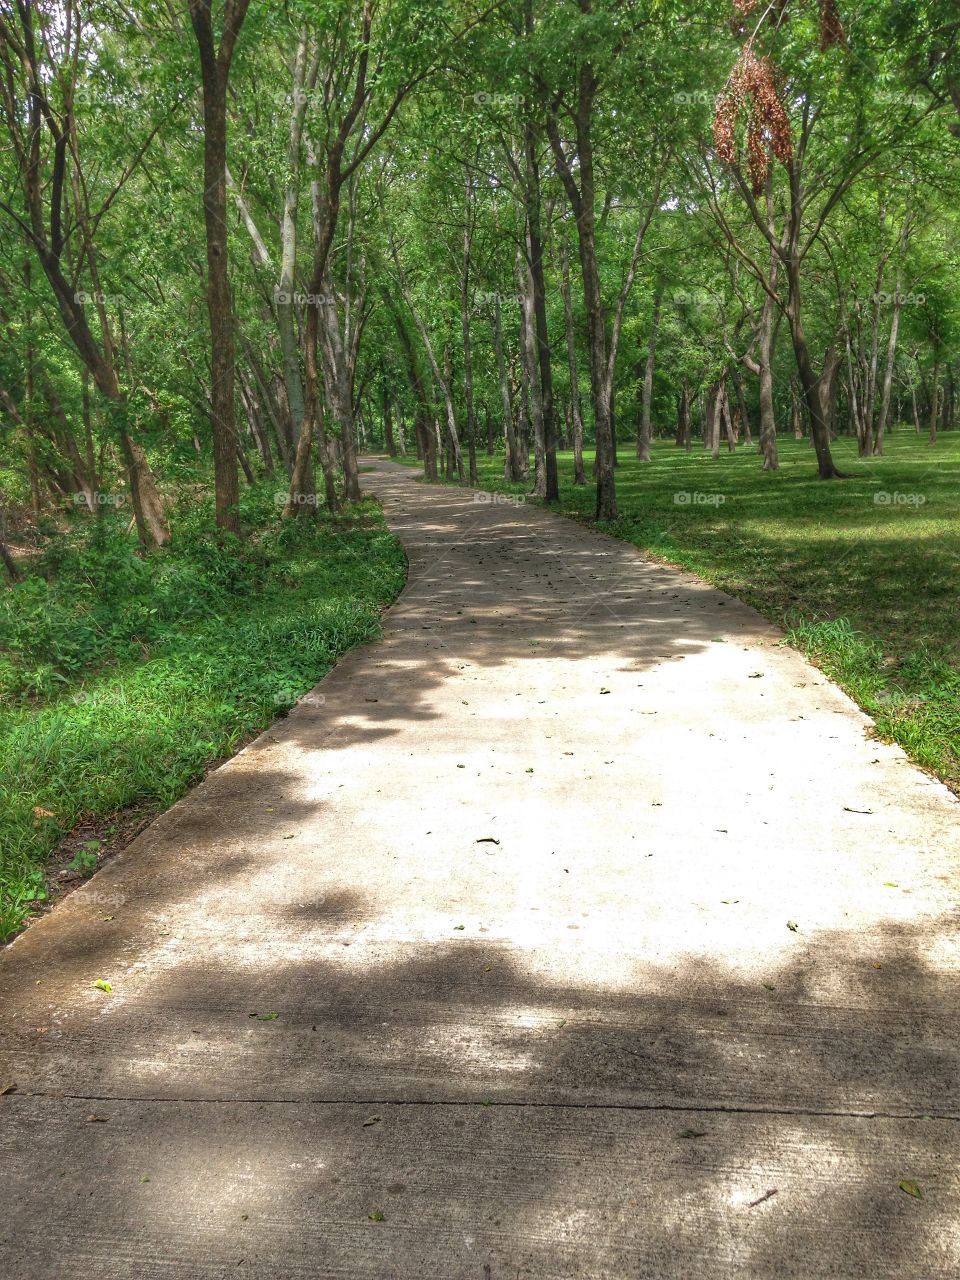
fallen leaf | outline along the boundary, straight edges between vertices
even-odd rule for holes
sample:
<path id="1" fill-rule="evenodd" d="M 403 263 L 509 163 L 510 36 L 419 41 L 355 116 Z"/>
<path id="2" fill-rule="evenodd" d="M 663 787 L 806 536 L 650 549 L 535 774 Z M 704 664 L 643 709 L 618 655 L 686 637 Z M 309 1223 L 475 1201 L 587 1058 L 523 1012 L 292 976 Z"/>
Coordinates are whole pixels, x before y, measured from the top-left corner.
<path id="1" fill-rule="evenodd" d="M 279 1012 L 273 1012 L 262 1014 L 254 1012 L 248 1015 L 252 1018 L 263 1021 L 271 1021 L 279 1019 Z"/>
<path id="2" fill-rule="evenodd" d="M 799 931 L 797 923 L 791 920 L 787 922 L 787 927 L 790 931 L 795 932 Z"/>
<path id="3" fill-rule="evenodd" d="M 282 837 L 285 841 L 293 838 L 295 838 L 295 833 L 289 833 Z"/>
<path id="4" fill-rule="evenodd" d="M 367 1215 L 369 1219 L 374 1222 L 383 1222 L 385 1219 L 385 1215 L 379 1210 L 375 1210 Z"/>
<path id="5" fill-rule="evenodd" d="M 896 882 L 884 882 L 882 887 L 897 888 L 900 887 Z"/>
<path id="6" fill-rule="evenodd" d="M 763 678 L 763 673 L 759 672 L 751 673 L 751 675 L 747 678 L 754 679 L 759 678 Z"/>
<path id="7" fill-rule="evenodd" d="M 748 1205 L 751 1208 L 759 1205 L 770 1199 L 778 1194 L 778 1190 L 774 1188 L 767 1191 Z"/>
<path id="8" fill-rule="evenodd" d="M 500 846 L 500 839 L 493 837 L 482 837 L 476 839 L 474 843 L 491 843 Z"/>
<path id="9" fill-rule="evenodd" d="M 362 1127 L 370 1127 L 379 1123 L 380 1123 L 382 1118 L 378 1115 L 374 1115 L 369 1117 L 362 1122 Z"/>
<path id="10" fill-rule="evenodd" d="M 34 806 L 32 810 L 34 818 L 37 823 L 42 820 L 55 817 L 55 813 L 39 806 Z"/>
<path id="11" fill-rule="evenodd" d="M 17 1086 L 15 1082 L 12 1082 L 8 1084 L 0 1087 L 0 1096 L 4 1096 L 16 1092 Z"/>
<path id="12" fill-rule="evenodd" d="M 702 1131 L 688 1128 L 681 1131 L 678 1136 L 683 1139 L 696 1139 L 707 1136 L 707 1131 Z"/>
<path id="13" fill-rule="evenodd" d="M 601 695 L 608 694 L 611 692 L 610 689 L 606 688 L 602 688 L 601 687 L 600 692 Z"/>
<path id="14" fill-rule="evenodd" d="M 772 991 L 777 990 L 774 984 L 767 982 L 761 983 L 765 989 Z"/>
<path id="15" fill-rule="evenodd" d="M 466 768 L 465 764 L 459 763 L 455 766 L 459 769 L 464 769 Z"/>
<path id="16" fill-rule="evenodd" d="M 92 1113 L 86 1116 L 86 1121 L 89 1123 L 101 1123 L 107 1121 L 107 1117 Z"/>
<path id="17" fill-rule="evenodd" d="M 454 926 L 454 930 L 457 931 L 461 931 L 465 930 L 465 925 L 461 924 Z"/>
<path id="18" fill-rule="evenodd" d="M 898 1183 L 898 1187 L 907 1194 L 916 1199 L 924 1199 L 921 1187 L 914 1181 L 910 1180 L 903 1180 Z"/>
<path id="19" fill-rule="evenodd" d="M 97 979 L 93 985 L 97 989 L 107 993 L 112 993 L 112 987 L 110 983 L 102 979 Z"/>

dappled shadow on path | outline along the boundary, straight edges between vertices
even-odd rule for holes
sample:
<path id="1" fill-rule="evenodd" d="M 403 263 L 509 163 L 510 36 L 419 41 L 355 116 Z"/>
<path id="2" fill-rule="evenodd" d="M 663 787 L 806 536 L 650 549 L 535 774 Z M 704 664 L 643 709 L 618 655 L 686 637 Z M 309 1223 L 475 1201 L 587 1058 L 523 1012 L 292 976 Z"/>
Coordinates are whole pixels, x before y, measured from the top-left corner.
<path id="1" fill-rule="evenodd" d="M 411 582 L 386 619 L 384 641 L 351 653 L 294 712 L 212 776 L 0 959 L 0 997 L 6 1009 L 0 1075 L 18 1088 L 1 1099 L 2 1236 L 6 1275 L 326 1275 L 382 1277 L 915 1275 L 952 1277 L 958 1270 L 957 1095 L 956 808 L 890 750 L 864 743 L 861 721 L 754 613 L 719 593 L 544 513 L 474 503 L 470 493 L 428 493 L 429 512 L 400 480 L 376 480 L 411 555 Z M 897 1188 L 907 1178 L 925 1188 L 922 1202 Z"/>

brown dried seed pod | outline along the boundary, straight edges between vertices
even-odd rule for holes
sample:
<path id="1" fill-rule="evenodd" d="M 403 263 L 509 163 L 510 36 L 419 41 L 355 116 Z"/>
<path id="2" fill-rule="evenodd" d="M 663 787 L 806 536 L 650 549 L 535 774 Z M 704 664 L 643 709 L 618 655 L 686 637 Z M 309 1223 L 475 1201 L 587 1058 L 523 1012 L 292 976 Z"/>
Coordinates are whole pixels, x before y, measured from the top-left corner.
<path id="1" fill-rule="evenodd" d="M 837 8 L 835 0 L 819 0 L 820 24 L 820 50 L 824 51 L 836 44 L 842 44 L 845 39 L 845 32 Z"/>

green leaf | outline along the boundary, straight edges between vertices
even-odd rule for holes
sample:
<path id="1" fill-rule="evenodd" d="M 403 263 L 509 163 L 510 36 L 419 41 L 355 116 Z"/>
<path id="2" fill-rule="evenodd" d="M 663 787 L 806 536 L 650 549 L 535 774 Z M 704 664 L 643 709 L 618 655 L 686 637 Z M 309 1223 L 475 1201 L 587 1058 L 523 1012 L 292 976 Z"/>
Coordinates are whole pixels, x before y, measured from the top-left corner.
<path id="1" fill-rule="evenodd" d="M 789 920 L 787 923 L 787 927 L 790 931 L 794 932 L 798 932 L 798 926 L 795 921 Z"/>
<path id="2" fill-rule="evenodd" d="M 920 1187 L 915 1181 L 909 1180 L 903 1180 L 898 1183 L 898 1187 L 908 1195 L 916 1199 L 923 1199 L 923 1193 Z"/>
<path id="3" fill-rule="evenodd" d="M 102 979 L 97 979 L 93 985 L 97 989 L 107 993 L 112 993 L 112 987 L 110 983 Z"/>

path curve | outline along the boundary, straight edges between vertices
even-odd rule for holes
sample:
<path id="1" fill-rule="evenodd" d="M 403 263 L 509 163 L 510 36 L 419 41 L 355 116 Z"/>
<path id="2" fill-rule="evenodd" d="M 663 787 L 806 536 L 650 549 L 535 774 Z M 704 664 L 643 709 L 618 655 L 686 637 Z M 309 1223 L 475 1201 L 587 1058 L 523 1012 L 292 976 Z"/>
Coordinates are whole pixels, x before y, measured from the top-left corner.
<path id="1" fill-rule="evenodd" d="M 507 1277 L 953 1277 L 960 1273 L 960 1071 L 956 933 L 960 851 L 960 805 L 893 747 L 870 740 L 868 719 L 749 607 L 610 538 L 533 507 L 425 484 L 406 468 L 375 460 L 363 476 L 410 555 L 410 576 L 378 642 L 353 651 L 294 710 L 189 795 L 0 957 L 3 1021 L 0 1096 L 0 1274 L 11 1277 L 328 1277 L 503 1280 Z"/>

